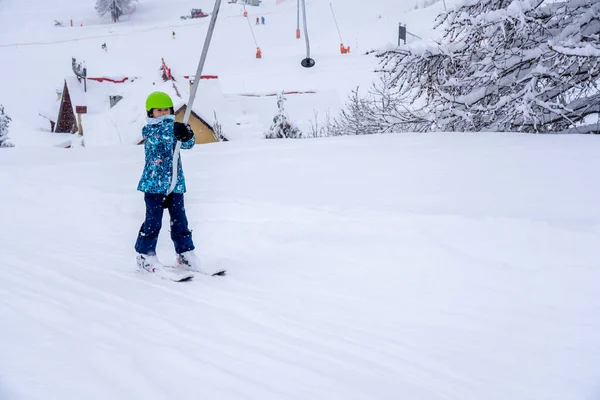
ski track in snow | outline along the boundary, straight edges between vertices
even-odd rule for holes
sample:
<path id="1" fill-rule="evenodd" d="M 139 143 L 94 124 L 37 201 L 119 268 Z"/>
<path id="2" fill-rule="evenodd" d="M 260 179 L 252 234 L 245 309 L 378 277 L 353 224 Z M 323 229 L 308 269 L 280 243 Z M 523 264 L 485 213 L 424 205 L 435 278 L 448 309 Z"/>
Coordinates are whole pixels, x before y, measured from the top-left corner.
<path id="1" fill-rule="evenodd" d="M 202 147 L 183 154 L 189 189 L 185 203 L 197 246 L 205 262 L 223 264 L 230 272 L 225 278 L 197 275 L 193 282 L 174 284 L 135 271 L 133 244 L 143 213 L 142 195 L 133 191 L 143 163 L 139 149 L 124 149 L 107 159 L 110 149 L 88 149 L 78 151 L 15 149 L 0 164 L 0 178 L 14 189 L 4 194 L 1 219 L 7 228 L 0 233 L 0 320 L 4 321 L 0 346 L 0 393 L 3 399 L 173 399 L 219 398 L 224 399 L 420 399 L 593 398 L 599 373 L 598 318 L 598 216 L 595 208 L 574 208 L 578 202 L 598 202 L 599 191 L 585 182 L 555 176 L 547 169 L 527 173 L 528 152 L 519 150 L 533 139 L 498 135 L 484 139 L 468 135 L 451 139 L 407 135 L 269 144 L 262 148 L 248 143 Z M 563 170 L 596 170 L 594 158 L 569 158 L 570 152 L 598 151 L 587 137 L 565 152 L 567 161 L 557 161 Z M 493 143 L 500 149 L 484 159 L 512 157 L 512 165 L 488 166 L 467 174 L 470 165 L 483 165 L 479 152 Z M 165 262 L 175 257 L 166 228 L 159 239 L 159 255 Z M 540 154 L 535 164 L 551 160 L 553 149 L 562 146 L 561 139 L 549 138 L 535 145 L 546 147 L 547 157 Z M 504 193 L 502 179 L 510 176 L 519 192 Z M 467 188 L 476 181 L 481 186 L 475 200 L 471 191 L 455 191 L 457 187 Z M 554 198 L 567 179 L 575 192 Z M 33 165 L 19 166 L 25 156 L 37 158 Z M 453 139 L 467 147 L 457 155 Z M 372 173 L 360 173 L 363 157 Z M 537 196 L 548 200 L 538 208 Z"/>

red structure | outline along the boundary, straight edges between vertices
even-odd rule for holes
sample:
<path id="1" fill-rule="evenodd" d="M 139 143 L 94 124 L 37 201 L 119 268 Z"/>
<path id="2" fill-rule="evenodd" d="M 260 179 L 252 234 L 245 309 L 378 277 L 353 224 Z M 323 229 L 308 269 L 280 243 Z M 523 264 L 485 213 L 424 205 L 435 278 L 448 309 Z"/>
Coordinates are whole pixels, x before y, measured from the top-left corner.
<path id="1" fill-rule="evenodd" d="M 209 16 L 201 10 L 203 9 L 191 9 L 191 18 L 201 18 Z"/>
<path id="2" fill-rule="evenodd" d="M 218 79 L 218 76 L 216 75 L 201 75 L 200 79 Z M 184 75 L 183 77 L 186 79 L 188 79 L 192 76 L 188 75 Z"/>
<path id="3" fill-rule="evenodd" d="M 165 61 L 163 57 L 162 59 L 161 57 L 162 63 L 161 69 L 163 70 L 163 79 L 164 81 L 171 80 L 175 80 L 172 75 L 171 73 L 171 69 L 167 66 Z"/>
<path id="4" fill-rule="evenodd" d="M 101 83 L 107 81 L 105 82 L 118 83 L 124 83 L 128 81 L 134 82 L 135 78 L 129 79 L 131 78 L 125 77 L 123 78 L 118 80 L 110 78 L 104 77 L 92 77 L 86 79 L 96 81 Z"/>
<path id="5" fill-rule="evenodd" d="M 254 94 L 250 93 L 244 93 L 242 94 L 236 94 L 237 96 L 250 97 L 268 97 L 277 96 L 279 93 Z M 288 91 L 283 93 L 285 95 L 297 95 L 310 94 L 314 94 L 318 92 L 314 91 Z"/>

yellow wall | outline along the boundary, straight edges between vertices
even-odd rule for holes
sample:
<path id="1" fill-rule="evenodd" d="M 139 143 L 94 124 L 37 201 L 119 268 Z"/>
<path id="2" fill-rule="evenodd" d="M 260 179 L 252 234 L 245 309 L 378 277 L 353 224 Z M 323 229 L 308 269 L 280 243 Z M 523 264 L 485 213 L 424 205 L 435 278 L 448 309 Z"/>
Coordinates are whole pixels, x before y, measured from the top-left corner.
<path id="1" fill-rule="evenodd" d="M 208 143 L 217 142 L 213 130 L 206 125 L 193 114 L 191 114 L 188 122 L 194 132 L 196 138 L 195 143 L 198 144 L 203 144 Z M 175 120 L 182 123 L 185 112 L 185 107 L 183 107 L 175 114 Z"/>

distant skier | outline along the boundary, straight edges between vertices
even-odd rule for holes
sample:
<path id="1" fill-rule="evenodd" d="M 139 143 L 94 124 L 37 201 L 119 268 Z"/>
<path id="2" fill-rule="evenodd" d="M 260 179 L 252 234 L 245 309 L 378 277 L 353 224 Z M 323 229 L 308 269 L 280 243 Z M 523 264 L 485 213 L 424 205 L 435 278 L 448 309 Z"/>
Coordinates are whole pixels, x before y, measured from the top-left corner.
<path id="1" fill-rule="evenodd" d="M 260 23 L 259 17 L 256 17 L 256 25 L 259 25 Z"/>
<path id="2" fill-rule="evenodd" d="M 102 47 L 102 51 L 103 49 L 106 53 L 107 51 L 107 47 L 106 43 L 103 43 L 101 47 Z"/>
<path id="3" fill-rule="evenodd" d="M 172 33 L 172 39 L 175 39 L 175 35 L 176 37 L 174 30 Z"/>
<path id="4" fill-rule="evenodd" d="M 195 143 L 194 133 L 189 125 L 174 121 L 173 102 L 169 95 L 163 92 L 153 92 L 146 99 L 147 123 L 142 130 L 145 152 L 145 165 L 141 179 L 138 185 L 138 190 L 143 192 L 146 206 L 145 220 L 140 229 L 135 246 L 139 269 L 166 275 L 176 268 L 210 274 L 200 264 L 200 260 L 194 252 L 195 247 L 192 240 L 192 233 L 188 227 L 188 222 L 184 206 L 184 194 L 187 189 L 180 158 L 178 162 L 177 173 L 173 178 L 173 156 L 177 141 L 181 142 L 181 149 L 191 149 Z M 156 247 L 162 224 L 163 211 L 166 207 L 169 212 L 171 220 L 170 227 L 170 236 L 174 243 L 177 255 L 176 266 L 168 268 L 160 262 L 156 254 Z M 172 178 L 176 180 L 174 190 L 168 195 Z"/>
<path id="5" fill-rule="evenodd" d="M 265 24 L 265 20 L 264 16 L 261 16 L 261 22 L 263 26 Z"/>

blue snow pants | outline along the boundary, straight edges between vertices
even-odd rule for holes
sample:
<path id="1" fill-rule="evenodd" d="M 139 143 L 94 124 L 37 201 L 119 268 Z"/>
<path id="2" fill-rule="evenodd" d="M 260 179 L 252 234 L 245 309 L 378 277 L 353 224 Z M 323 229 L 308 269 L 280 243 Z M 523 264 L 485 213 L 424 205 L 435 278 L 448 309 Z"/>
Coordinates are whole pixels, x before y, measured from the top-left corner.
<path id="1" fill-rule="evenodd" d="M 192 239 L 192 233 L 188 228 L 188 222 L 185 211 L 184 204 L 184 194 L 172 193 L 167 196 L 160 194 L 145 193 L 144 197 L 146 205 L 146 218 L 140 229 L 135 246 L 137 253 L 148 255 L 155 255 L 158 238 L 162 224 L 163 210 L 167 208 L 170 215 L 171 238 L 174 243 L 176 251 L 178 254 L 195 249 Z"/>

